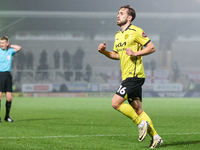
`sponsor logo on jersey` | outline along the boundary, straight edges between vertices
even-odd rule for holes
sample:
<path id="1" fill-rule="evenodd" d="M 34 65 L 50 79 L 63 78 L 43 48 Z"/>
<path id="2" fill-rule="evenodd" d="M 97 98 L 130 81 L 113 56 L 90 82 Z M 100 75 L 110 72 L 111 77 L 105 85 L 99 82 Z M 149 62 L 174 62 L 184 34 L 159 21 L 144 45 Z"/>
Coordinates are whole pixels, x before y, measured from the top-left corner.
<path id="1" fill-rule="evenodd" d="M 117 44 L 116 43 L 116 48 L 125 46 L 126 44 L 126 42 L 122 43 L 121 42 Z"/>

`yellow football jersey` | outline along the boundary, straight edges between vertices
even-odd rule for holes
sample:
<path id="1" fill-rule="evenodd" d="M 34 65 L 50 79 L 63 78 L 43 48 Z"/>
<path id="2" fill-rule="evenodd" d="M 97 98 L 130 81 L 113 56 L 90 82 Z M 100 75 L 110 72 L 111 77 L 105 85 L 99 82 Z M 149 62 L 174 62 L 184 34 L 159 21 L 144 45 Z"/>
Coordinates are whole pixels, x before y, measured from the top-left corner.
<path id="1" fill-rule="evenodd" d="M 123 32 L 119 31 L 116 33 L 115 38 L 114 46 L 113 50 L 118 53 L 120 60 L 122 76 L 122 80 L 124 80 L 129 77 L 133 77 L 137 76 L 139 78 L 145 78 L 145 74 L 143 65 L 142 60 L 142 56 L 133 57 L 126 54 L 126 48 L 131 48 L 133 52 L 139 51 L 143 49 L 143 45 L 144 46 L 150 42 L 150 39 L 147 37 L 142 29 L 133 25 L 131 25 Z"/>

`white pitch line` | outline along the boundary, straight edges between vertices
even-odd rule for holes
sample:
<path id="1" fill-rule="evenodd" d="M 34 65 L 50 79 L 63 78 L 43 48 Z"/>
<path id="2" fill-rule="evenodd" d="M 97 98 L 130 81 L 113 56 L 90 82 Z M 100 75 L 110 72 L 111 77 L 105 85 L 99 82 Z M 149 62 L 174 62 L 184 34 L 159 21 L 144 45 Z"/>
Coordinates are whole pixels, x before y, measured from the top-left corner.
<path id="1" fill-rule="evenodd" d="M 131 135 L 121 134 L 114 135 L 110 134 L 112 135 L 71 135 L 55 136 L 49 136 L 33 137 L 0 137 L 0 139 L 24 139 L 29 138 L 36 139 L 40 139 L 45 138 L 43 139 L 48 138 L 60 138 L 69 137 L 73 138 L 78 137 L 109 137 L 113 136 L 111 137 L 120 136 L 129 136 Z M 193 135 L 200 134 L 199 132 L 195 133 L 163 133 L 159 135 Z M 136 135 L 135 133 L 134 135 Z"/>
<path id="2" fill-rule="evenodd" d="M 35 137 L 0 137 L 0 139 L 17 139 L 20 138 L 18 139 L 22 138 L 20 139 L 27 138 L 56 138 L 71 137 L 102 137 L 117 136 L 128 136 L 124 134 L 120 134 L 118 135 L 70 135 L 56 136 L 49 136 Z"/>
<path id="3" fill-rule="evenodd" d="M 195 132 L 197 133 L 163 133 L 160 135 L 189 135 L 196 134 L 200 134 L 199 132 Z"/>

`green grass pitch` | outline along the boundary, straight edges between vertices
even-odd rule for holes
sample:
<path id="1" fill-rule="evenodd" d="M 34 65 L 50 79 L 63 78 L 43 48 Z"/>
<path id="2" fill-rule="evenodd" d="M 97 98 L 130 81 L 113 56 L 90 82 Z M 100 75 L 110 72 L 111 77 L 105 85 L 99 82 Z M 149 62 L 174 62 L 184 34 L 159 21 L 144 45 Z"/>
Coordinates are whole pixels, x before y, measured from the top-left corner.
<path id="1" fill-rule="evenodd" d="M 111 98 L 44 98 L 14 97 L 12 106 L 11 115 L 15 122 L 11 123 L 5 122 L 3 118 L 5 114 L 5 98 L 2 98 L 1 108 L 1 115 L 2 121 L 0 124 L 0 150 L 67 150 L 65 149 L 74 150 L 145 150 L 149 146 L 151 138 L 148 136 L 141 144 L 138 140 L 138 130 L 136 125 L 128 118 L 111 107 Z M 164 144 L 156 148 L 162 150 L 195 150 L 200 149 L 200 98 L 143 98 L 143 109 L 145 110 L 152 120 L 155 128 L 164 141 Z"/>

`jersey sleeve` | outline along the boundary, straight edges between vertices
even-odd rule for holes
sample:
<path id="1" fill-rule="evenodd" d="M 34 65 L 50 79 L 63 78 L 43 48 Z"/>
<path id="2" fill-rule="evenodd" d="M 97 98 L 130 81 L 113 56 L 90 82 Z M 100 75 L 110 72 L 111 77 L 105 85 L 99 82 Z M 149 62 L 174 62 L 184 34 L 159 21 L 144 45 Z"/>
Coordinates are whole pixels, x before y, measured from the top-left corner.
<path id="1" fill-rule="evenodd" d="M 16 54 L 16 51 L 15 53 L 14 48 L 10 48 L 11 53 L 12 55 Z"/>
<path id="2" fill-rule="evenodd" d="M 139 27 L 136 31 L 136 41 L 142 45 L 145 46 L 150 40 L 146 35 L 144 31 L 140 28 Z"/>

